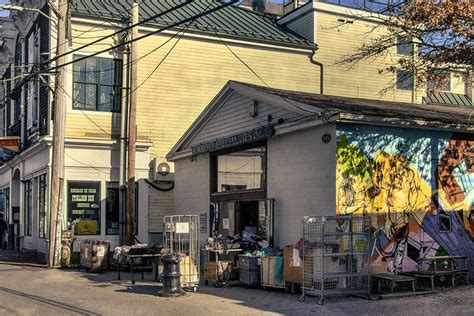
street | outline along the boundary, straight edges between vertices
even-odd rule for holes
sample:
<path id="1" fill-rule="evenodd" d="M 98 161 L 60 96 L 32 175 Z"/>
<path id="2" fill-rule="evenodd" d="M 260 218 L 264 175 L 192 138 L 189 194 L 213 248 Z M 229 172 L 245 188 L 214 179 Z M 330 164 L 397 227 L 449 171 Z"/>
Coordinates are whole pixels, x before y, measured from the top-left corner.
<path id="1" fill-rule="evenodd" d="M 471 315 L 474 311 L 471 299 L 474 295 L 474 286 L 466 286 L 430 295 L 375 301 L 353 298 L 329 299 L 324 306 L 318 306 L 315 299 L 308 298 L 302 303 L 297 300 L 298 296 L 276 291 L 266 291 L 259 289 L 248 289 L 243 287 L 217 288 L 202 286 L 197 293 L 190 293 L 178 298 L 161 298 L 157 294 L 161 287 L 155 283 L 147 281 L 131 285 L 127 274 L 123 274 L 122 280 L 118 281 L 114 272 L 99 274 L 85 273 L 84 271 L 50 270 L 38 267 L 0 264 L 0 315 L 148 315 L 152 314 L 167 315 L 247 315 L 263 314 L 300 315 L 310 314 L 315 315 L 434 315 Z"/>

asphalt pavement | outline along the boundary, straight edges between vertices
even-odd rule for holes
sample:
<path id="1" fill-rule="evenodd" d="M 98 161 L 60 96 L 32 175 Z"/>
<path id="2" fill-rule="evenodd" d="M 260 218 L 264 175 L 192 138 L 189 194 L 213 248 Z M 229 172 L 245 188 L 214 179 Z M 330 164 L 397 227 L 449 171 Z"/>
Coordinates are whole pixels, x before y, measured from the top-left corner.
<path id="1" fill-rule="evenodd" d="M 144 281 L 132 285 L 126 273 L 122 274 L 122 280 L 118 282 L 116 272 L 97 274 L 74 270 L 50 270 L 40 267 L 16 265 L 1 263 L 0 268 L 0 315 L 187 315 L 258 315 L 262 314 L 285 315 L 474 315 L 474 306 L 471 300 L 474 296 L 474 286 L 465 286 L 428 295 L 376 301 L 354 298 L 328 299 L 323 307 L 316 304 L 316 299 L 308 298 L 303 302 L 298 302 L 298 294 L 288 294 L 284 292 L 258 289 L 249 289 L 244 287 L 216 288 L 204 286 L 200 287 L 197 293 L 188 293 L 184 296 L 176 298 L 167 298 L 159 297 L 160 285 L 151 281 L 151 275 Z"/>

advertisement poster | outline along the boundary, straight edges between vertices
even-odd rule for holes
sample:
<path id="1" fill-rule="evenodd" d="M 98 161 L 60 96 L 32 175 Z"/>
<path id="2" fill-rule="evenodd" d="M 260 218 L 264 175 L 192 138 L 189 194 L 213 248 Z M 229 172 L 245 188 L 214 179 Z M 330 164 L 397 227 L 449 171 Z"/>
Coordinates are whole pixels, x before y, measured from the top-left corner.
<path id="1" fill-rule="evenodd" d="M 100 230 L 100 182 L 69 182 L 67 191 L 68 197 L 68 218 L 70 222 L 76 219 L 82 219 L 77 225 L 77 234 L 81 235 L 92 235 L 99 234 Z"/>

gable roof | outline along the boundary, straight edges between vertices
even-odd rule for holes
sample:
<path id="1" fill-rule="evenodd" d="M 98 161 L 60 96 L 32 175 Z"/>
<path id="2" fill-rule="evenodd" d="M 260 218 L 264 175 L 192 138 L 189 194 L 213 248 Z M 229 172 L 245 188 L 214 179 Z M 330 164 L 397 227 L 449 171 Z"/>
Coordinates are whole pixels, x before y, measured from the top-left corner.
<path id="1" fill-rule="evenodd" d="M 266 15 L 234 5 L 230 5 L 195 20 L 190 26 L 190 30 L 212 33 L 216 32 L 222 36 L 270 43 L 309 49 L 314 48 L 314 44 L 293 32 L 286 27 L 279 25 L 275 19 Z M 131 5 L 131 0 L 71 0 L 71 7 L 72 14 L 81 16 L 105 18 L 123 21 L 128 21 Z M 195 0 L 162 16 L 148 23 L 165 26 L 170 25 L 223 4 L 220 0 L 210 3 L 206 0 Z M 175 7 L 187 0 L 147 1 L 140 1 L 140 21 Z"/>
<path id="2" fill-rule="evenodd" d="M 450 106 L 434 104 L 417 104 L 343 97 L 277 89 L 239 82 L 229 81 L 195 121 L 171 150 L 167 156 L 171 161 L 178 152 L 187 150 L 186 146 L 189 142 L 212 117 L 221 104 L 234 92 L 248 97 L 257 100 L 301 114 L 312 120 L 319 120 L 325 122 L 354 122 L 405 127 L 458 130 L 466 132 L 474 132 L 474 108 L 462 106 Z"/>

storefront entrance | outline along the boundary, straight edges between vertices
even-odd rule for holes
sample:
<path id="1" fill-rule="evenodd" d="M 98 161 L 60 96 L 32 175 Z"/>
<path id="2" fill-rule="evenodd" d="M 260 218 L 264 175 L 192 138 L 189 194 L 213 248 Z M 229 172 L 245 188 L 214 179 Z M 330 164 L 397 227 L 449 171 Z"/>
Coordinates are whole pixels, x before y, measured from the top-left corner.
<path id="1" fill-rule="evenodd" d="M 267 199 L 265 200 L 238 200 L 218 202 L 214 218 L 216 229 L 218 233 L 224 236 L 231 236 L 249 234 L 255 234 L 263 240 L 268 242 L 270 246 L 273 245 L 273 199 Z"/>

